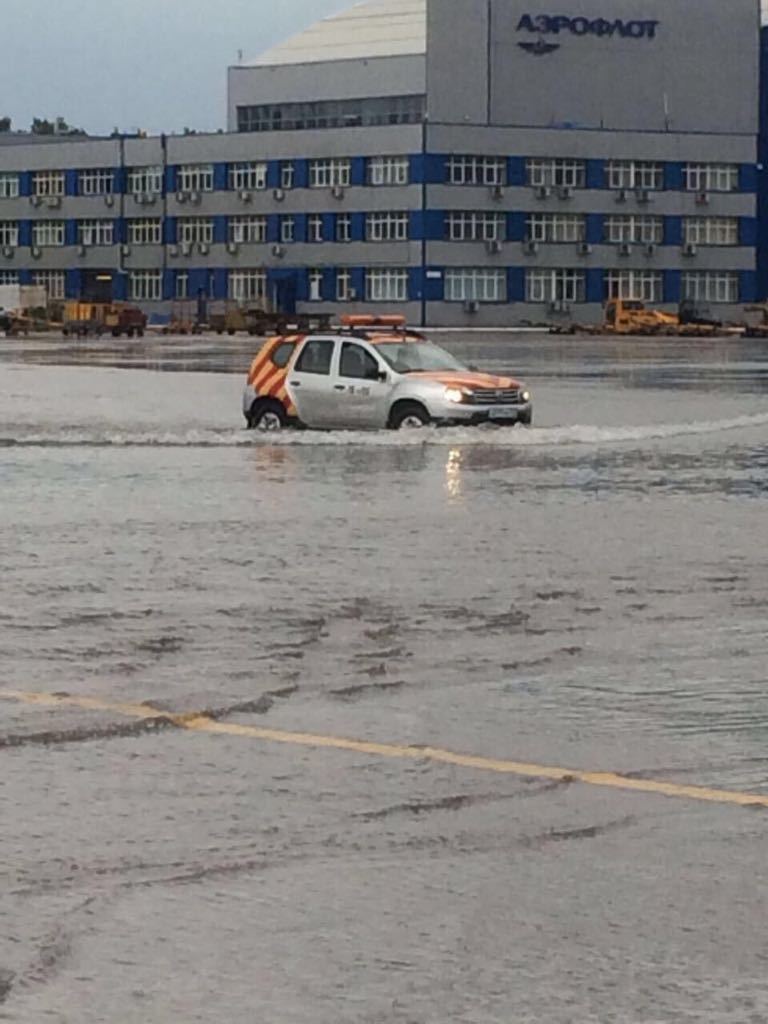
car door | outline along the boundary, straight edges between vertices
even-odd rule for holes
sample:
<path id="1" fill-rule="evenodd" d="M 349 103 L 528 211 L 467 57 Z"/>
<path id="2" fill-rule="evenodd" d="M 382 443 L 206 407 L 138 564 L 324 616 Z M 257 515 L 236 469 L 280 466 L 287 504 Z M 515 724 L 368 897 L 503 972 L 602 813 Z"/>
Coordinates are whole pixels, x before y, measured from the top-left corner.
<path id="1" fill-rule="evenodd" d="M 341 340 L 334 386 L 345 425 L 357 428 L 381 428 L 386 425 L 387 401 L 392 387 L 389 370 L 375 353 L 375 348 L 357 340 Z"/>
<path id="2" fill-rule="evenodd" d="M 287 389 L 302 423 L 309 427 L 326 428 L 337 425 L 338 412 L 336 408 L 338 393 L 334 388 L 335 380 L 332 375 L 337 345 L 336 339 L 325 337 L 310 337 L 304 343 L 288 375 Z"/>

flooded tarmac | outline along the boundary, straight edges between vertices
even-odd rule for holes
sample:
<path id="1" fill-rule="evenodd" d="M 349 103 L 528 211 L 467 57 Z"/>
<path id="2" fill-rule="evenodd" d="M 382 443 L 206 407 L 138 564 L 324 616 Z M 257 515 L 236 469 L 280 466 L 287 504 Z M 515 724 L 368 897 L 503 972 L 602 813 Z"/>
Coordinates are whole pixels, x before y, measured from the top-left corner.
<path id="1" fill-rule="evenodd" d="M 0 1021 L 63 1024 L 528 1024 L 763 1024 L 768 1018 L 768 679 L 768 345 L 762 343 L 449 335 L 440 342 L 481 368 L 523 376 L 534 392 L 536 427 L 256 436 L 243 430 L 239 397 L 254 341 L 236 338 L 73 345 L 51 340 L 0 340 Z"/>

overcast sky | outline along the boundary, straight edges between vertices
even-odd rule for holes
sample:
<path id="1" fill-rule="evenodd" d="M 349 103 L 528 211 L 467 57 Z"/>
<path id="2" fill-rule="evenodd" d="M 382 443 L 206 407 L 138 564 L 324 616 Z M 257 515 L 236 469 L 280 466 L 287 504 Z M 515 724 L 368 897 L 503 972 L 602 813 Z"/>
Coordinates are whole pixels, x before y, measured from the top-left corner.
<path id="1" fill-rule="evenodd" d="M 352 0 L 1 0 L 3 55 L 0 65 L 0 116 L 12 116 L 15 128 L 27 128 L 34 116 L 53 118 L 59 116 L 93 133 L 142 128 L 152 133 L 179 131 L 186 126 L 206 131 L 226 127 L 226 67 L 237 62 L 239 50 L 247 59 L 325 16 L 351 6 Z"/>

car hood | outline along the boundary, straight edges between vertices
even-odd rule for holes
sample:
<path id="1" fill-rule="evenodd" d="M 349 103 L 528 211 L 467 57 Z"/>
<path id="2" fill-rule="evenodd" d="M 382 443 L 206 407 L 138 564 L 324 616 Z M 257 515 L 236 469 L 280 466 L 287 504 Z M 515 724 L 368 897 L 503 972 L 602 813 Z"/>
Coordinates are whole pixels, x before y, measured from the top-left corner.
<path id="1" fill-rule="evenodd" d="M 512 378 L 471 371 L 439 371 L 435 372 L 419 371 L 408 374 L 409 378 L 435 381 L 448 387 L 466 387 L 472 389 L 518 389 L 522 386 L 520 382 Z"/>

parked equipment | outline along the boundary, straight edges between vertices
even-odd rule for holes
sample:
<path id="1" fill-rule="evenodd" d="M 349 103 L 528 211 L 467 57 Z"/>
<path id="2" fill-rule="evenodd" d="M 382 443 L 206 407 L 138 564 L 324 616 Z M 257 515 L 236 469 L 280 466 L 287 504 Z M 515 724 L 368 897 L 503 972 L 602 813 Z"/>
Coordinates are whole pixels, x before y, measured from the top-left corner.
<path id="1" fill-rule="evenodd" d="M 105 333 L 109 333 L 114 337 L 125 335 L 130 338 L 135 336 L 142 337 L 146 329 L 147 317 L 139 307 L 121 303 L 100 303 L 76 301 L 70 301 L 64 305 L 62 332 L 64 336 L 89 337 L 100 337 Z"/>

